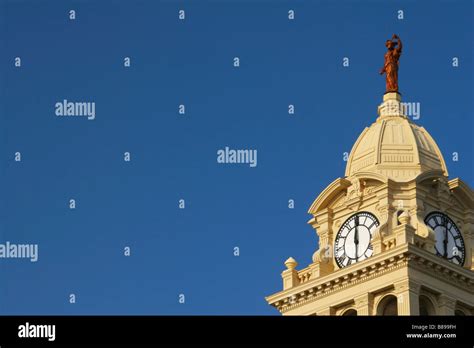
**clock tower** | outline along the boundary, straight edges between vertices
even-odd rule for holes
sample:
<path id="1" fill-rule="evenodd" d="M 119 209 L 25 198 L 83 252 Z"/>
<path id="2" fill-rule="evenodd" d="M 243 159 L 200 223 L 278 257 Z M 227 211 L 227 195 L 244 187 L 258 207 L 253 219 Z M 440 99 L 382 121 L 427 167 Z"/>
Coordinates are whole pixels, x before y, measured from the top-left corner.
<path id="1" fill-rule="evenodd" d="M 319 238 L 319 247 L 313 255 L 311 265 L 297 270 L 298 263 L 291 257 L 285 262 L 286 270 L 282 272 L 283 290 L 266 298 L 267 302 L 284 315 L 474 315 L 474 191 L 459 178 L 449 179 L 447 166 L 437 144 L 426 130 L 406 117 L 400 94 L 396 91 L 387 91 L 378 110 L 378 119 L 364 130 L 355 143 L 350 154 L 344 176 L 333 181 L 317 197 L 309 209 L 312 218 L 308 221 Z"/>

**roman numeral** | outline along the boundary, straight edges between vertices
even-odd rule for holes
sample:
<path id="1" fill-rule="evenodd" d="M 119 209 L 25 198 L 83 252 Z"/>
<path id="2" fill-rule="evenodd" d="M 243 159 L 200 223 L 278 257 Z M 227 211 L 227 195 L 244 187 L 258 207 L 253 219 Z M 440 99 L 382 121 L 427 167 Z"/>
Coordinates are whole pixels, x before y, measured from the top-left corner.
<path id="1" fill-rule="evenodd" d="M 462 261 L 461 257 L 456 255 L 456 256 L 453 257 L 454 260 L 455 258 L 458 262 L 459 265 L 460 263 L 461 265 Z"/>
<path id="2" fill-rule="evenodd" d="M 340 238 L 346 238 L 347 235 L 349 231 L 349 229 L 345 227 L 345 228 L 342 229 L 340 233 Z"/>
<path id="3" fill-rule="evenodd" d="M 340 267 L 344 267 L 347 266 L 349 258 L 344 254 L 340 256 L 337 256 L 336 258 L 337 262 Z"/>
<path id="4" fill-rule="evenodd" d="M 373 251 L 373 247 L 370 243 L 366 250 L 364 254 L 365 257 L 367 258 L 371 256 L 371 253 L 369 252 Z"/>

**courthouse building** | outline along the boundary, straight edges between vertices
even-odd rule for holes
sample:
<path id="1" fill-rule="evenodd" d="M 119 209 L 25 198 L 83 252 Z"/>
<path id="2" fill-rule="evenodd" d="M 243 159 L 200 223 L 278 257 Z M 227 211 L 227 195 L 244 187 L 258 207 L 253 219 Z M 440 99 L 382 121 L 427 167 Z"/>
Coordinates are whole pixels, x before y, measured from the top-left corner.
<path id="1" fill-rule="evenodd" d="M 284 315 L 474 315 L 474 271 L 473 259 L 474 237 L 474 194 L 471 188 L 459 178 L 449 179 L 446 163 L 435 141 L 426 130 L 409 119 L 405 114 L 400 94 L 392 92 L 385 94 L 378 110 L 378 117 L 372 125 L 364 130 L 355 143 L 348 159 L 345 175 L 329 184 L 314 201 L 308 211 L 312 216 L 309 222 L 319 236 L 319 249 L 313 254 L 312 263 L 297 270 L 298 263 L 291 257 L 285 262 L 286 270 L 282 271 L 283 290 L 266 298 L 267 302 Z"/>

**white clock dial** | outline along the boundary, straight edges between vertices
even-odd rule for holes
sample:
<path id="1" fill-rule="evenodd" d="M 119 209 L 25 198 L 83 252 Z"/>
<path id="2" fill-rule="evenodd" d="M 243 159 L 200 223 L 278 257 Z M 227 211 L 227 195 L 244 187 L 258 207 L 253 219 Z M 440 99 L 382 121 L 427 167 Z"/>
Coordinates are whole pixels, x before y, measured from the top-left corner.
<path id="1" fill-rule="evenodd" d="M 355 214 L 346 220 L 338 232 L 335 240 L 334 251 L 335 261 L 340 268 L 345 267 L 368 258 L 373 255 L 373 249 L 371 243 L 372 237 L 375 230 L 379 225 L 377 218 L 373 215 L 367 212 L 361 212 L 356 214 Z"/>
<path id="2" fill-rule="evenodd" d="M 463 266 L 465 259 L 465 245 L 460 231 L 453 221 L 445 214 L 438 212 L 432 212 L 425 219 L 425 223 L 435 232 L 436 240 L 435 250 L 437 255 L 446 259 L 454 263 Z"/>

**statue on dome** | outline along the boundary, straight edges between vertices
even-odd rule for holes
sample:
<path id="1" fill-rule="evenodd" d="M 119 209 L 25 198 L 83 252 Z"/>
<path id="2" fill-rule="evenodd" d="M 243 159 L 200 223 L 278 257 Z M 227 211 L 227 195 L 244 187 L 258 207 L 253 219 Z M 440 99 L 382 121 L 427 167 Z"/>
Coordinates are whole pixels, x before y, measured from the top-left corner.
<path id="1" fill-rule="evenodd" d="M 381 75 L 386 74 L 386 93 L 393 92 L 398 92 L 398 73 L 399 59 L 401 55 L 402 51 L 402 43 L 399 37 L 395 34 L 393 34 L 392 39 L 386 41 L 385 45 L 388 50 L 385 54 L 384 59 L 384 65 L 380 72 Z M 397 42 L 394 41 L 396 38 Z"/>

